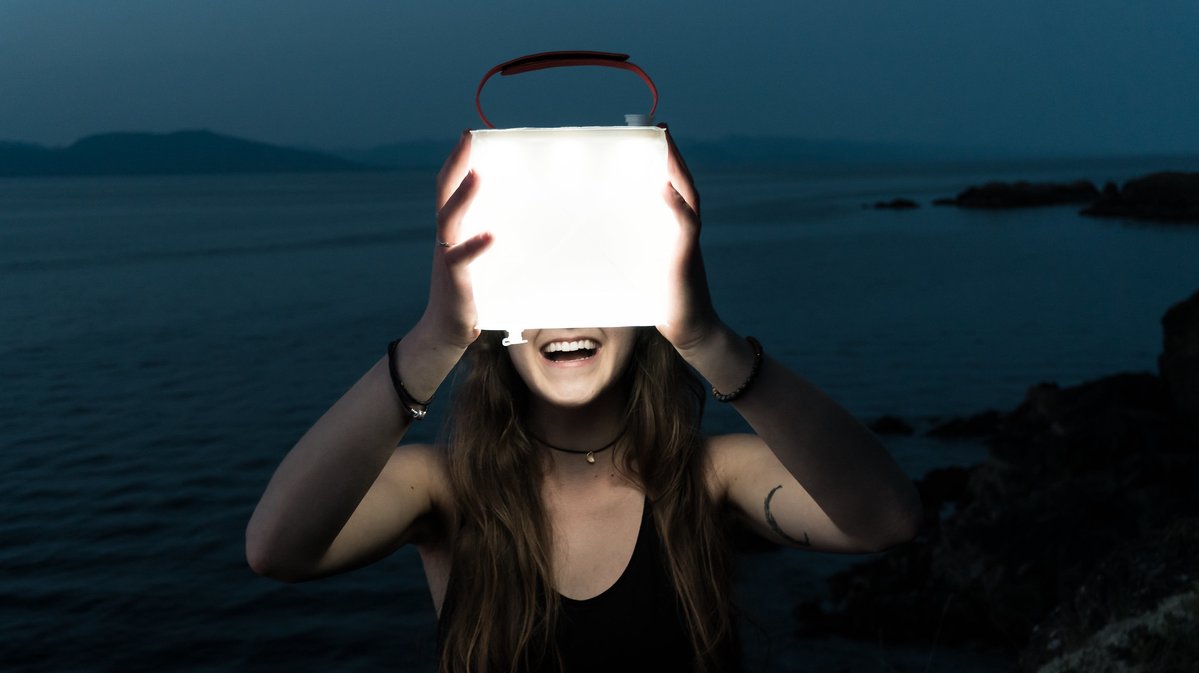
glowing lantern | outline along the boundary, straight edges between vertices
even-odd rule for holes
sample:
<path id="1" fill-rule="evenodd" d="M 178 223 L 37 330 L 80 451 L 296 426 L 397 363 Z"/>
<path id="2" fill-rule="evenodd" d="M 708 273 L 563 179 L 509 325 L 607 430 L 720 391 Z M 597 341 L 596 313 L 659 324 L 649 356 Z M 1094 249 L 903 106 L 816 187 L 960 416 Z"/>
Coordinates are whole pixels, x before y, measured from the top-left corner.
<path id="1" fill-rule="evenodd" d="M 479 177 L 479 190 L 462 223 L 462 239 L 484 230 L 494 233 L 493 246 L 470 265 L 479 328 L 507 330 L 505 344 L 520 343 L 522 329 L 654 325 L 665 321 L 668 264 L 673 253 L 678 225 L 663 197 L 668 149 L 663 128 L 638 126 L 491 129 L 472 131 L 470 164 Z M 651 81 L 623 55 L 588 52 L 557 52 L 524 57 L 493 68 L 479 85 L 479 93 L 489 76 L 567 65 L 607 65 L 639 72 L 658 99 Z M 636 115 L 644 125 L 652 115 Z M 480 106 L 480 117 L 491 127 Z"/>

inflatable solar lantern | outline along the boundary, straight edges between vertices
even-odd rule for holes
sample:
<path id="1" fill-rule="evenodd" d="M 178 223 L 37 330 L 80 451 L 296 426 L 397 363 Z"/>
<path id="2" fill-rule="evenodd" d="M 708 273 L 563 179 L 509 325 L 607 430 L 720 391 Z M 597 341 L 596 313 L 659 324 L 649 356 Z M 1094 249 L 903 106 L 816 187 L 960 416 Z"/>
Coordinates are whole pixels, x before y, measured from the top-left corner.
<path id="1" fill-rule="evenodd" d="M 650 125 L 657 102 L 657 91 L 649 77 L 625 55 L 596 52 L 553 52 L 522 57 L 497 66 L 486 74 L 476 91 L 476 107 L 487 129 L 472 131 L 469 164 L 479 177 L 479 189 L 462 222 L 461 241 L 485 230 L 494 233 L 492 247 L 469 265 L 480 330 L 507 330 L 504 345 L 523 343 L 521 330 L 532 329 L 653 325 L 665 322 L 668 269 L 678 231 L 677 221 L 663 197 L 667 176 L 668 148 L 664 130 Z M 497 72 L 505 76 L 556 66 L 605 65 L 635 72 L 647 83 L 655 99 L 649 115 L 626 115 L 627 126 L 496 129 L 483 113 L 479 97 L 487 80 Z"/>

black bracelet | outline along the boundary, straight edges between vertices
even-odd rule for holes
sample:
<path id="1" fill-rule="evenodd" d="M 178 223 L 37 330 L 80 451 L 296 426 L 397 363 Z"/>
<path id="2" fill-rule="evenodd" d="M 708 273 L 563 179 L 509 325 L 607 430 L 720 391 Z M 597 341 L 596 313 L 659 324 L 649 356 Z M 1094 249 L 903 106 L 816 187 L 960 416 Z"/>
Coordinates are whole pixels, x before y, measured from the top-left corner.
<path id="1" fill-rule="evenodd" d="M 761 344 L 754 336 L 747 336 L 746 339 L 754 350 L 754 358 L 751 370 L 744 382 L 735 390 L 730 393 L 720 393 L 713 385 L 712 392 L 716 400 L 723 403 L 732 402 L 744 394 L 749 388 L 756 378 L 759 372 L 763 353 Z"/>
<path id="2" fill-rule="evenodd" d="M 396 339 L 388 344 L 388 368 L 392 383 L 402 407 L 413 420 L 423 420 L 427 414 L 428 406 L 432 403 L 432 398 L 423 402 L 416 400 L 406 389 L 397 370 L 395 354 L 401 339 Z"/>

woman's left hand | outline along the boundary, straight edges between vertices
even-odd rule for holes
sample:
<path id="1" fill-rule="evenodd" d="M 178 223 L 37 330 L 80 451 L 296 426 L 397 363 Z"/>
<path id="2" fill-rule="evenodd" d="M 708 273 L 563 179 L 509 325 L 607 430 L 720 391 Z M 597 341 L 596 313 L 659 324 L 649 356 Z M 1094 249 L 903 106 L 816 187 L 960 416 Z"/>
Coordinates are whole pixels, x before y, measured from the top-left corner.
<path id="1" fill-rule="evenodd" d="M 678 241 L 671 264 L 668 317 L 666 323 L 657 325 L 659 332 L 681 352 L 694 349 L 722 325 L 712 304 L 699 242 L 701 226 L 700 200 L 691 176 L 668 130 L 666 136 L 668 147 L 668 182 L 665 186 L 663 196 L 676 218 L 679 229 Z"/>

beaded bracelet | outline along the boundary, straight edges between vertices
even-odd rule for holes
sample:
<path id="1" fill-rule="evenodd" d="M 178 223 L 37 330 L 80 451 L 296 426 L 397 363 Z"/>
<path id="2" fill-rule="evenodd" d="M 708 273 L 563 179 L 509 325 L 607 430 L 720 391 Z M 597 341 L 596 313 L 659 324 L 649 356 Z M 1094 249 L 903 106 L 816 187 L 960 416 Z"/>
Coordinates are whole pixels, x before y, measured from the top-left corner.
<path id="1" fill-rule="evenodd" d="M 395 354 L 401 339 L 396 339 L 388 344 L 388 368 L 392 383 L 403 408 L 413 420 L 423 420 L 427 414 L 427 409 L 433 398 L 422 402 L 415 399 L 404 386 L 397 370 Z"/>
<path id="2" fill-rule="evenodd" d="M 723 403 L 732 402 L 744 394 L 755 380 L 759 372 L 763 353 L 761 344 L 754 336 L 747 336 L 746 339 L 753 349 L 754 353 L 754 358 L 751 370 L 744 382 L 735 390 L 727 394 L 719 392 L 714 385 L 712 388 L 712 392 L 716 400 Z"/>

